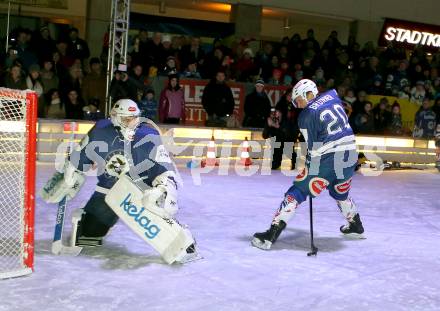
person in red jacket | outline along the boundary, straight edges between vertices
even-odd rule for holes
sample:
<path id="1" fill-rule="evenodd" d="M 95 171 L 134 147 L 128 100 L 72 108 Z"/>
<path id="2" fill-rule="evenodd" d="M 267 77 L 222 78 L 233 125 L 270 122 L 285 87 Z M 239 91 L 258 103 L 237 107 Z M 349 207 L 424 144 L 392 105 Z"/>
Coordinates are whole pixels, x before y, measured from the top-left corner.
<path id="1" fill-rule="evenodd" d="M 185 108 L 184 93 L 183 88 L 179 85 L 178 76 L 175 74 L 171 74 L 168 76 L 169 80 L 168 85 L 161 93 L 159 103 L 159 121 L 162 123 L 175 124 L 179 124 L 180 121 L 185 122 Z"/>

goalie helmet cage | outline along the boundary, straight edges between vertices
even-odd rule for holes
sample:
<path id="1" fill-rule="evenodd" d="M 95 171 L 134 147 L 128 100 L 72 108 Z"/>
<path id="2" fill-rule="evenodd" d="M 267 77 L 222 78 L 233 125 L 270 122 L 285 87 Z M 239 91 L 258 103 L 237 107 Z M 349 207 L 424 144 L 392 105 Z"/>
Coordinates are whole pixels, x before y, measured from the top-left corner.
<path id="1" fill-rule="evenodd" d="M 37 99 L 37 94 L 29 90 L 14 90 L 0 87 L 0 279 L 20 276 L 31 273 L 33 269 L 34 253 L 34 206 L 36 154 Z"/>

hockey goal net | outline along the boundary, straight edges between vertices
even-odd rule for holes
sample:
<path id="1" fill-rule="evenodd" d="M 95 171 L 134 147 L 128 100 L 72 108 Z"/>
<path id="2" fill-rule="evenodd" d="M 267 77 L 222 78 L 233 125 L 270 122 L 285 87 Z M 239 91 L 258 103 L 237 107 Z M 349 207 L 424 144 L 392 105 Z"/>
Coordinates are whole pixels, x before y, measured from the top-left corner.
<path id="1" fill-rule="evenodd" d="M 33 92 L 0 88 L 0 278 L 15 277 L 33 272 L 34 222 L 34 201 L 36 154 L 36 128 L 37 106 L 37 95 Z"/>

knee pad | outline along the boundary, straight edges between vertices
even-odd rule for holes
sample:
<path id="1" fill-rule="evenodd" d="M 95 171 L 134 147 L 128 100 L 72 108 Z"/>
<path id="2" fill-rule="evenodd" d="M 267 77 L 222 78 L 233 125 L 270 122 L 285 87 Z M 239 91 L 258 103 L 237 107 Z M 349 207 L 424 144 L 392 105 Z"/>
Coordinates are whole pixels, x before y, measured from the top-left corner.
<path id="1" fill-rule="evenodd" d="M 350 196 L 345 200 L 337 200 L 337 204 L 341 212 L 346 219 L 350 222 L 354 219 L 353 218 L 357 213 L 357 209 L 355 203 Z"/>

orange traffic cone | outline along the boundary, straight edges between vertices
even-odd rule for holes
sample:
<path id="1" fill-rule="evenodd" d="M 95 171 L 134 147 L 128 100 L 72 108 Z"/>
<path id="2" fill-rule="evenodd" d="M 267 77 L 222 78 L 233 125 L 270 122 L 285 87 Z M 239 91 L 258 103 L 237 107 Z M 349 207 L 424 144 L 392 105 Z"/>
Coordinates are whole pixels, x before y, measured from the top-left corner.
<path id="1" fill-rule="evenodd" d="M 207 146 L 207 153 L 206 158 L 201 161 L 201 166 L 202 168 L 208 166 L 214 167 L 219 165 L 218 161 L 216 158 L 216 149 L 214 136 L 212 136 Z"/>
<path id="2" fill-rule="evenodd" d="M 245 140 L 242 145 L 242 149 L 240 157 L 240 164 L 246 166 L 248 166 L 252 165 L 252 162 L 250 158 L 249 151 L 250 153 L 250 148 L 249 144 L 248 139 L 249 138 L 245 137 Z"/>

